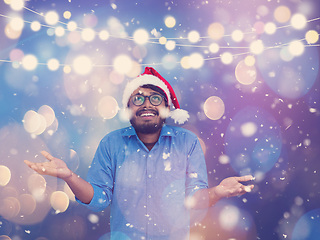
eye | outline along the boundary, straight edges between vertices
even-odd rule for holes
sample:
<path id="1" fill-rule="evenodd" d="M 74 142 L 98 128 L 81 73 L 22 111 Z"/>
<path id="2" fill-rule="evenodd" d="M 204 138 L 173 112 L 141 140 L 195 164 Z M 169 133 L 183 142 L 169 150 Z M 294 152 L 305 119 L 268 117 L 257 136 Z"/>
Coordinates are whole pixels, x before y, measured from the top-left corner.
<path id="1" fill-rule="evenodd" d="M 155 105 L 160 105 L 162 101 L 162 99 L 163 99 L 161 95 L 156 94 L 151 96 L 150 97 L 151 102 Z"/>
<path id="2" fill-rule="evenodd" d="M 133 97 L 132 100 L 135 106 L 136 104 L 138 106 L 143 104 L 145 99 L 144 96 L 140 95 L 137 95 Z"/>

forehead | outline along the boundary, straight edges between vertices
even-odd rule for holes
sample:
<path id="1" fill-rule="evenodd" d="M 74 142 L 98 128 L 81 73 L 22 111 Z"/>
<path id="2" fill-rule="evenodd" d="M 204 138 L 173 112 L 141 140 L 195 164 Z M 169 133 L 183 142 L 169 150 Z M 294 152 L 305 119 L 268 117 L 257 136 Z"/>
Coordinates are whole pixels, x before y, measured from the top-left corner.
<path id="1" fill-rule="evenodd" d="M 138 94 L 147 95 L 147 96 L 153 93 L 159 93 L 149 88 L 146 88 L 140 87 L 136 89 L 132 94 L 132 96 Z"/>

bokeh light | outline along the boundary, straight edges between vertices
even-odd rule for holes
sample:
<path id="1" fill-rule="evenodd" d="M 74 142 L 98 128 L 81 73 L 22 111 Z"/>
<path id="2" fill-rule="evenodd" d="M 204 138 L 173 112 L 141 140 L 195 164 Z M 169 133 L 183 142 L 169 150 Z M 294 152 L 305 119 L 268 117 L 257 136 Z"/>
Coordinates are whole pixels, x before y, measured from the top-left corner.
<path id="1" fill-rule="evenodd" d="M 275 33 L 277 29 L 276 25 L 272 22 L 269 22 L 265 24 L 264 27 L 264 32 L 268 34 L 270 34 L 270 35 Z"/>
<path id="2" fill-rule="evenodd" d="M 86 29 L 83 29 L 81 33 L 81 37 L 84 41 L 89 42 L 93 41 L 96 35 L 95 31 L 93 29 L 89 28 L 84 28 Z"/>
<path id="3" fill-rule="evenodd" d="M 12 30 L 16 31 L 20 31 L 22 30 L 24 26 L 24 22 L 22 18 L 18 17 L 14 17 L 16 18 L 12 18 L 9 23 L 10 26 Z"/>
<path id="4" fill-rule="evenodd" d="M 98 104 L 98 111 L 101 117 L 102 117 L 105 119 L 111 119 L 115 117 L 119 109 L 118 104 L 115 98 L 111 96 L 105 96 L 101 98 Z"/>
<path id="5" fill-rule="evenodd" d="M 319 35 L 317 31 L 313 30 L 309 30 L 306 34 L 305 37 L 308 44 L 312 44 L 316 43 L 319 39 Z"/>
<path id="6" fill-rule="evenodd" d="M 60 64 L 58 60 L 56 59 L 49 59 L 47 63 L 48 67 L 48 69 L 52 70 L 50 71 L 55 71 L 59 68 Z"/>
<path id="7" fill-rule="evenodd" d="M 147 31 L 144 29 L 137 29 L 133 34 L 133 38 L 134 42 L 140 45 L 143 45 L 147 43 L 149 39 L 149 35 Z"/>
<path id="8" fill-rule="evenodd" d="M 172 40 L 168 40 L 167 42 L 166 40 L 165 47 L 168 51 L 173 51 L 176 47 L 176 42 Z"/>
<path id="9" fill-rule="evenodd" d="M 307 20 L 305 16 L 301 14 L 297 13 L 298 14 L 294 14 L 291 19 L 291 24 L 293 27 L 294 28 L 299 30 L 305 28 L 306 24 L 307 24 Z"/>
<path id="10" fill-rule="evenodd" d="M 232 36 L 233 41 L 237 42 L 241 42 L 243 40 L 244 36 L 243 32 L 240 30 L 234 30 L 232 33 L 231 38 Z"/>
<path id="11" fill-rule="evenodd" d="M 200 35 L 198 31 L 192 30 L 194 31 L 190 31 L 188 34 L 188 39 L 191 43 L 195 43 L 199 41 L 200 39 Z"/>
<path id="12" fill-rule="evenodd" d="M 278 6 L 275 10 L 274 13 L 274 17 L 276 21 L 280 23 L 284 23 L 289 21 L 291 16 L 291 10 L 286 6 L 280 5 L 282 6 Z"/>
<path id="13" fill-rule="evenodd" d="M 222 99 L 216 96 L 210 96 L 205 102 L 203 106 L 204 112 L 207 117 L 212 120 L 217 120 L 221 118 L 224 115 L 225 111 L 225 105 Z"/>
<path id="14" fill-rule="evenodd" d="M 52 193 L 50 199 L 50 203 L 52 207 L 52 208 L 56 210 L 56 212 L 65 212 L 69 206 L 69 199 L 68 195 L 64 192 L 60 191 L 56 191 Z"/>
<path id="15" fill-rule="evenodd" d="M 221 62 L 224 64 L 228 65 L 232 63 L 233 61 L 233 55 L 229 52 L 225 52 L 221 54 Z"/>
<path id="16" fill-rule="evenodd" d="M 171 28 L 173 28 L 176 24 L 176 19 L 172 16 L 167 16 L 164 21 L 164 22 L 166 26 L 166 27 Z"/>
<path id="17" fill-rule="evenodd" d="M 39 31 L 41 29 L 41 25 L 39 21 L 34 21 L 30 24 L 30 28 L 33 29 L 31 30 L 36 32 Z"/>
<path id="18" fill-rule="evenodd" d="M 204 63 L 204 59 L 202 55 L 199 53 L 193 53 L 189 56 L 188 61 L 189 59 L 189 65 L 191 68 L 198 69 L 202 67 Z"/>
<path id="19" fill-rule="evenodd" d="M 103 30 L 99 32 L 99 38 L 104 41 L 109 39 L 110 35 L 108 31 L 107 30 Z"/>
<path id="20" fill-rule="evenodd" d="M 53 11 L 50 11 L 45 14 L 45 18 L 44 19 L 46 23 L 50 25 L 54 25 L 58 23 L 59 19 L 59 14 L 58 16 L 57 12 Z"/>
<path id="21" fill-rule="evenodd" d="M 92 70 L 93 67 L 91 59 L 87 56 L 83 55 L 79 55 L 81 56 L 76 57 L 73 62 L 73 68 L 76 73 L 80 75 L 85 75 L 89 74 Z"/>
<path id="22" fill-rule="evenodd" d="M 217 40 L 221 39 L 224 35 L 225 30 L 223 25 L 220 23 L 216 22 L 211 24 L 210 24 L 208 28 L 208 34 L 212 39 Z"/>
<path id="23" fill-rule="evenodd" d="M 11 172 L 9 168 L 3 165 L 0 165 L 0 186 L 6 186 L 9 182 L 11 178 Z"/>
<path id="24" fill-rule="evenodd" d="M 255 67 L 254 65 L 248 66 L 245 61 L 246 60 L 241 60 L 237 65 L 235 70 L 235 74 L 237 81 L 241 83 L 241 84 L 248 85 L 252 84 L 256 80 L 257 76 L 257 72 Z M 249 61 L 248 59 L 247 61 Z"/>
<path id="25" fill-rule="evenodd" d="M 15 11 L 19 11 L 23 9 L 24 5 L 24 0 L 10 0 L 10 5 L 11 9 Z"/>
<path id="26" fill-rule="evenodd" d="M 250 45 L 250 52 L 253 54 L 257 55 L 261 54 L 264 50 L 264 45 L 262 41 L 260 40 L 257 40 L 253 41 Z"/>
<path id="27" fill-rule="evenodd" d="M 24 56 L 22 60 L 22 65 L 26 70 L 31 71 L 35 69 L 37 67 L 38 61 L 36 57 L 37 56 L 35 56 L 31 54 L 28 54 Z"/>
<path id="28" fill-rule="evenodd" d="M 299 56 L 303 54 L 305 48 L 302 42 L 300 41 L 294 41 L 290 43 L 288 49 L 291 55 L 292 54 L 294 56 Z"/>
<path id="29" fill-rule="evenodd" d="M 126 74 L 130 72 L 132 68 L 132 61 L 130 57 L 126 55 L 118 55 L 118 56 L 114 58 L 113 67 L 114 65 L 114 70 L 121 74 Z"/>
<path id="30" fill-rule="evenodd" d="M 320 234 L 320 209 L 314 209 L 304 214 L 298 221 L 295 225 L 292 235 L 292 240 L 315 240 L 319 238 Z"/>

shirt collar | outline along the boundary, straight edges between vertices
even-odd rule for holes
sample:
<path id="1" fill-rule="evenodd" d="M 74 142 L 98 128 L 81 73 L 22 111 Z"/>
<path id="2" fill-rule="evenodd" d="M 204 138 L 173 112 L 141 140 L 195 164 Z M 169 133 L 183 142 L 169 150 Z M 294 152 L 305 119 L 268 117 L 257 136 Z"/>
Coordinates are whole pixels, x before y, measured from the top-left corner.
<path id="1" fill-rule="evenodd" d="M 165 136 L 175 136 L 174 131 L 171 127 L 165 124 L 162 128 L 161 130 L 160 137 Z M 133 126 L 129 126 L 129 127 L 123 129 L 122 134 L 124 136 L 135 136 L 133 135 L 137 136 L 135 129 L 134 130 Z"/>

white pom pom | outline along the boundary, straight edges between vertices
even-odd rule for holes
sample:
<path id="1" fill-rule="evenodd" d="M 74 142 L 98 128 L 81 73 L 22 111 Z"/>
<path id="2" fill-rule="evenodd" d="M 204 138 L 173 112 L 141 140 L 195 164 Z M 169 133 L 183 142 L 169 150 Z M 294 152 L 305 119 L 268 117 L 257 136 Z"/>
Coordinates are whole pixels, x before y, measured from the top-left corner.
<path id="1" fill-rule="evenodd" d="M 176 122 L 174 123 L 182 124 L 186 122 L 190 116 L 189 115 L 187 111 L 185 110 L 180 109 L 176 109 L 170 112 L 170 117 Z"/>
<path id="2" fill-rule="evenodd" d="M 130 109 L 126 108 L 122 109 L 119 112 L 119 117 L 122 122 L 126 122 L 130 120 L 132 116 L 132 111 Z"/>

